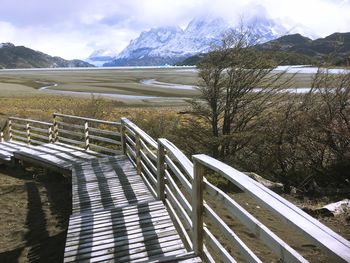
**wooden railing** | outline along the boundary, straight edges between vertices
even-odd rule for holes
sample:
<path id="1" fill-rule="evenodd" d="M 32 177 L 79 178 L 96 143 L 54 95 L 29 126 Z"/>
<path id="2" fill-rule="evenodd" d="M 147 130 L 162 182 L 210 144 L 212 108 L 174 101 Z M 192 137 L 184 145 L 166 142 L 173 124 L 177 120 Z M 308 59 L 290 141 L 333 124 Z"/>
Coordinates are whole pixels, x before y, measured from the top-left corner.
<path id="1" fill-rule="evenodd" d="M 138 173 L 142 176 L 154 196 L 160 197 L 161 193 L 158 188 L 157 182 L 159 182 L 157 175 L 158 168 L 157 165 L 157 156 L 158 146 L 155 140 L 133 123 L 129 120 L 125 118 L 121 118 L 121 139 L 122 149 L 123 153 L 127 155 L 132 162 L 136 168 Z M 163 197 L 159 199 L 164 199 Z"/>
<path id="2" fill-rule="evenodd" d="M 53 115 L 53 134 L 54 142 L 59 142 L 66 143 L 81 147 L 87 150 L 92 150 L 108 154 L 119 154 L 121 145 L 120 132 L 120 122 L 116 122 L 106 121 L 89 118 L 75 116 L 55 113 Z"/>
<path id="3" fill-rule="evenodd" d="M 7 135 L 9 141 L 15 140 L 27 143 L 29 145 L 35 145 L 52 142 L 53 137 L 52 123 L 28 119 L 13 117 L 9 117 L 7 124 Z M 4 138 L 4 135 L 1 137 Z"/>
<path id="4" fill-rule="evenodd" d="M 284 262 L 308 262 L 300 254 L 275 234 L 271 230 L 235 201 L 231 196 L 209 182 L 206 177 L 206 173 L 215 173 L 224 178 L 239 188 L 257 202 L 320 248 L 329 256 L 333 262 L 350 262 L 350 242 L 340 236 L 283 198 L 247 176 L 231 167 L 217 160 L 205 155 L 192 155 L 193 162 L 184 155 L 176 146 L 166 139 L 160 139 L 156 141 L 131 121 L 123 117 L 120 122 L 112 122 L 55 113 L 53 124 L 49 123 L 11 117 L 8 122 L 7 136 L 1 135 L 0 139 L 6 137 L 11 140 L 18 139 L 30 144 L 40 142 L 32 138 L 41 139 L 45 142 L 60 142 L 76 145 L 89 150 L 95 150 L 110 154 L 124 153 L 134 165 L 138 173 L 143 179 L 154 196 L 165 203 L 171 216 L 187 247 L 208 262 L 235 262 L 235 258 L 218 236 L 225 238 L 247 262 L 261 262 L 258 256 L 238 236 L 221 216 L 216 206 L 211 205 L 208 198 L 218 200 L 231 216 L 242 223 L 253 235 L 263 243 L 279 258 Z"/>
<path id="5" fill-rule="evenodd" d="M 284 262 L 309 262 L 244 208 L 233 200 L 231 196 L 209 182 L 205 176 L 205 171 L 209 169 L 231 182 L 298 232 L 320 248 L 335 262 L 350 262 L 350 242 L 346 240 L 277 194 L 235 169 L 217 160 L 205 155 L 193 155 L 193 164 L 176 146 L 166 139 L 158 139 L 157 142 L 138 127 L 127 119 L 121 119 L 122 133 L 121 138 L 124 151 L 133 162 L 138 172 L 145 180 L 157 198 L 164 201 L 188 248 L 193 250 L 206 261 L 211 262 L 221 261 L 226 262 L 236 262 L 227 248 L 227 244 L 222 244 L 217 237 L 219 230 L 221 236 L 225 237 L 229 244 L 234 247 L 247 262 L 262 262 L 259 258 L 237 235 L 220 216 L 219 212 L 205 201 L 204 193 L 212 198 L 219 200 L 232 217 L 238 220 L 249 230 L 278 257 Z M 203 221 L 210 221 L 210 226 Z M 216 235 L 212 234 L 215 229 Z"/>

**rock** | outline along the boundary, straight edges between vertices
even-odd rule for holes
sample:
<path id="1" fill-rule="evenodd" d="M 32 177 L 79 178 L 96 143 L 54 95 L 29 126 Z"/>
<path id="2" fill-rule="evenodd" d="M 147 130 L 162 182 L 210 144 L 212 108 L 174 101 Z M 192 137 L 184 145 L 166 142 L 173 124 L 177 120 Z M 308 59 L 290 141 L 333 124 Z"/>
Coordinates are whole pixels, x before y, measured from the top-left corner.
<path id="1" fill-rule="evenodd" d="M 344 200 L 333 203 L 331 203 L 322 207 L 323 208 L 318 209 L 319 211 L 319 212 L 328 214 L 329 213 L 333 214 L 335 216 L 345 213 L 349 211 L 350 211 L 350 200 L 348 199 L 344 199 Z"/>
<path id="2" fill-rule="evenodd" d="M 257 174 L 252 172 L 245 172 L 246 175 L 270 189 L 277 193 L 281 193 L 284 192 L 284 185 L 281 183 L 277 182 L 273 182 L 269 180 L 264 178 Z"/>

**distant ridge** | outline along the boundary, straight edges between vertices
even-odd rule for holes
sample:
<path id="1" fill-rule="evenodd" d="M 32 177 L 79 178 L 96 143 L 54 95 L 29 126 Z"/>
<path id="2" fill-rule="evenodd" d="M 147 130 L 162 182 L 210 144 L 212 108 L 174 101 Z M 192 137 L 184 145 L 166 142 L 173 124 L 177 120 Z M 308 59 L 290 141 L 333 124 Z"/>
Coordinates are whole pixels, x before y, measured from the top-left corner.
<path id="1" fill-rule="evenodd" d="M 73 59 L 75 60 L 66 60 L 60 57 L 55 56 L 55 57 L 46 54 L 23 46 L 16 46 L 11 43 L 0 43 L 0 68 L 6 69 L 25 68 L 46 68 L 69 67 L 93 67 L 95 66 L 81 60 Z"/>
<path id="2" fill-rule="evenodd" d="M 346 33 L 334 33 L 324 38 L 320 38 L 313 40 L 300 34 L 296 34 L 286 35 L 262 44 L 255 45 L 256 49 L 269 54 L 273 58 L 277 60 L 284 60 L 285 64 L 293 65 L 308 64 L 318 65 L 326 62 L 336 66 L 346 66 L 350 64 L 350 32 Z M 205 54 L 201 54 L 193 56 L 175 64 L 179 65 L 197 65 L 205 56 Z"/>

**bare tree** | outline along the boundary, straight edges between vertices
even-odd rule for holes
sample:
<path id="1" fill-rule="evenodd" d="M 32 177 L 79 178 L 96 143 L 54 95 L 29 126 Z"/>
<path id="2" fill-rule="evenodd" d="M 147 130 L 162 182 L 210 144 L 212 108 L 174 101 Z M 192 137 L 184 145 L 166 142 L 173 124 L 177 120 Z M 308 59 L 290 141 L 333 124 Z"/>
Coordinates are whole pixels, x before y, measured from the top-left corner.
<path id="1" fill-rule="evenodd" d="M 291 79 L 285 77 L 285 72 L 281 72 L 277 73 L 272 70 L 278 65 L 262 53 L 253 48 L 257 42 L 257 38 L 249 28 L 242 27 L 238 30 L 232 30 L 226 33 L 223 37 L 222 42 L 213 52 L 209 53 L 202 63 L 198 66 L 199 70 L 199 76 L 201 80 L 199 87 L 201 94 L 200 99 L 192 103 L 195 112 L 200 116 L 210 125 L 213 138 L 217 143 L 213 145 L 211 151 L 214 156 L 223 159 L 229 156 L 232 157 L 243 148 L 253 137 L 255 132 L 261 124 L 263 114 L 275 103 L 277 98 L 281 96 L 280 89 L 287 86 Z"/>

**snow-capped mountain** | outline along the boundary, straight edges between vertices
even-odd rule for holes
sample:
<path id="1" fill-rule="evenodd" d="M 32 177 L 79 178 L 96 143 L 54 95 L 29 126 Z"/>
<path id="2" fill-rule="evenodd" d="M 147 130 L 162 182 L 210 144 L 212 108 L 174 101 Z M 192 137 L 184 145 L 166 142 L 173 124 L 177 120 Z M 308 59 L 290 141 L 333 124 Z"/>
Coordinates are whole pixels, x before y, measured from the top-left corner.
<path id="1" fill-rule="evenodd" d="M 197 19 L 192 20 L 184 30 L 179 27 L 161 27 L 142 32 L 139 37 L 131 41 L 129 45 L 118 55 L 110 62 L 104 64 L 104 66 L 136 66 L 173 64 L 195 54 L 208 52 L 214 45 L 219 43 L 224 32 L 232 27 L 222 18 L 202 19 Z M 266 19 L 260 19 L 252 23 L 252 27 L 256 33 L 262 36 L 264 41 L 268 41 L 272 39 L 276 38 L 282 34 L 282 29 L 275 25 L 273 21 Z"/>
<path id="2" fill-rule="evenodd" d="M 117 56 L 118 52 L 117 52 L 113 50 L 105 49 L 99 49 L 95 51 L 86 59 L 87 62 L 96 66 L 103 66 L 103 64 L 108 62 L 112 60 Z"/>

